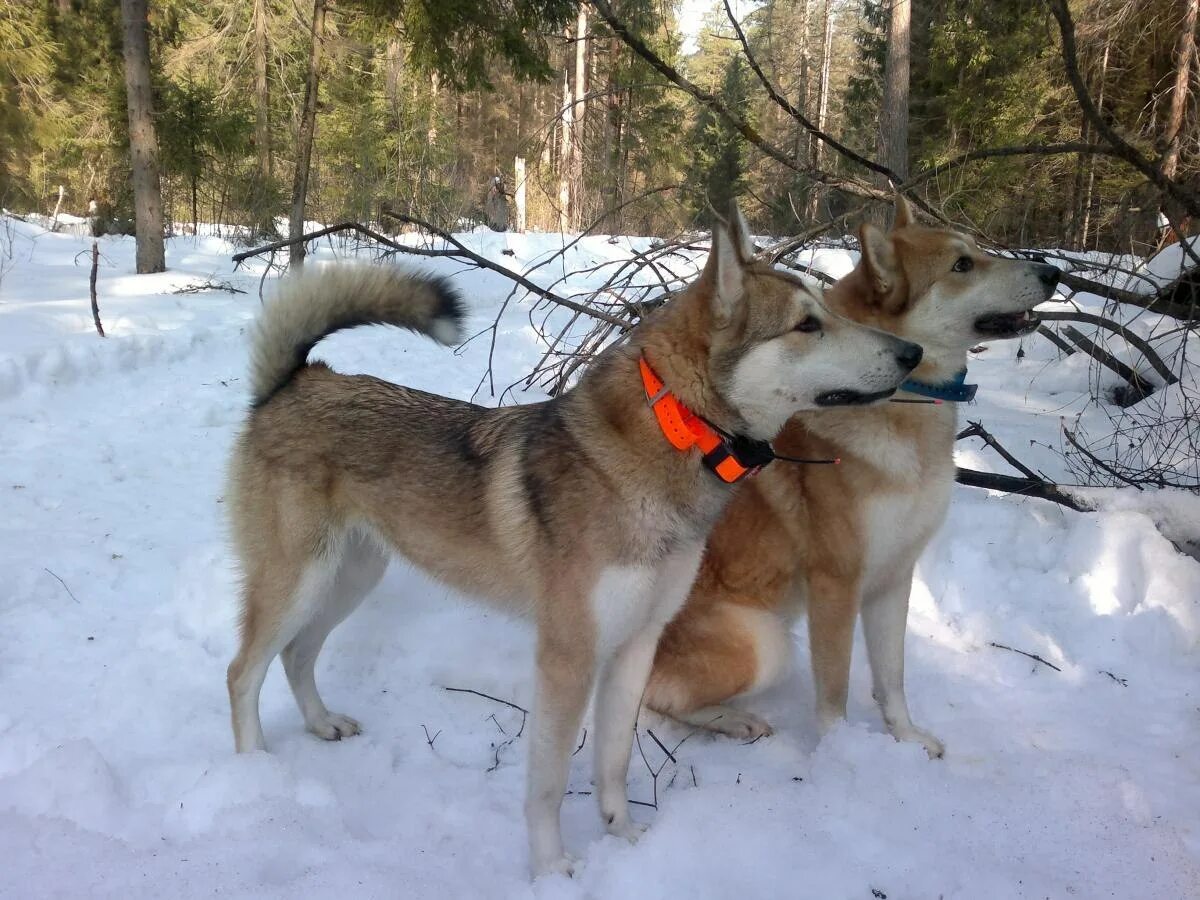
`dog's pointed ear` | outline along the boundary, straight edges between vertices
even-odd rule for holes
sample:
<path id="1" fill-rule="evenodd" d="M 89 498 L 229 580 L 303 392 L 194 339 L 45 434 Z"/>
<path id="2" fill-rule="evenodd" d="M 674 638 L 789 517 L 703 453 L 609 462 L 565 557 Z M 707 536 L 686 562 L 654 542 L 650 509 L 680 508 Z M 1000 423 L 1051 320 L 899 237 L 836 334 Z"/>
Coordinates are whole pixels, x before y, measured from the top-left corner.
<path id="1" fill-rule="evenodd" d="M 911 206 L 907 199 L 898 191 L 895 193 L 895 211 L 893 228 L 897 229 L 910 226 L 916 224 L 915 216 Z"/>
<path id="2" fill-rule="evenodd" d="M 711 310 L 717 327 L 724 327 L 732 321 L 737 307 L 742 298 L 744 289 L 744 264 L 739 252 L 735 225 L 730 227 L 720 222 L 713 230 L 711 250 L 702 275 L 711 291 Z"/>
<path id="3" fill-rule="evenodd" d="M 861 264 L 867 276 L 872 292 L 877 299 L 882 300 L 888 296 L 896 285 L 898 273 L 894 250 L 890 238 L 872 223 L 865 223 L 860 227 Z"/>
<path id="4" fill-rule="evenodd" d="M 755 252 L 754 244 L 746 222 L 736 201 L 731 204 L 729 222 L 729 228 L 733 243 L 739 256 L 743 263 L 748 263 L 753 259 Z"/>

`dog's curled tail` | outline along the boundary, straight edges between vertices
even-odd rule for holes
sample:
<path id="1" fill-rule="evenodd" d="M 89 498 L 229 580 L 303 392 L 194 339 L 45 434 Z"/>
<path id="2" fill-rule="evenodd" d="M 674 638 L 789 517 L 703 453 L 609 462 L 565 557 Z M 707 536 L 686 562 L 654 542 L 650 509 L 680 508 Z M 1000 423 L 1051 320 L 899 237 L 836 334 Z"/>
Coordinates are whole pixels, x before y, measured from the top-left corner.
<path id="1" fill-rule="evenodd" d="M 461 297 L 444 279 L 412 273 L 393 267 L 355 264 L 333 266 L 285 280 L 275 297 L 267 304 L 256 323 L 252 346 L 251 386 L 253 407 L 263 406 L 307 363 L 308 355 L 317 342 L 334 332 L 362 325 L 383 324 L 405 327 L 448 345 L 458 340 L 466 311 Z"/>

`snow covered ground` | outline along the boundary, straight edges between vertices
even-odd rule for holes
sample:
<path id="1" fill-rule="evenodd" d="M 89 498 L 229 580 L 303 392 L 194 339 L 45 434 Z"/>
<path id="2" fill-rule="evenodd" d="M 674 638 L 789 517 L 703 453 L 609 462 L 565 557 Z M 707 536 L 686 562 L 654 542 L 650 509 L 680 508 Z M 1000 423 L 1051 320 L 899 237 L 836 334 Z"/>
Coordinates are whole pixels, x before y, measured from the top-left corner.
<path id="1" fill-rule="evenodd" d="M 949 522 L 921 562 L 910 621 L 909 690 L 915 718 L 948 743 L 940 762 L 885 735 L 871 701 L 862 647 L 857 647 L 849 723 L 817 742 L 803 634 L 797 634 L 797 675 L 752 705 L 775 723 L 776 734 L 751 745 L 693 735 L 668 760 L 647 729 L 672 749 L 688 731 L 644 714 L 629 787 L 651 829 L 635 847 L 604 836 L 590 791 L 590 740 L 575 757 L 564 816 L 568 845 L 584 862 L 575 877 L 528 883 L 522 804 L 525 747 L 515 709 L 445 687 L 469 688 L 528 707 L 532 698 L 530 629 L 461 599 L 400 565 L 329 642 L 319 674 L 329 704 L 362 720 L 364 735 L 332 745 L 306 734 L 278 666 L 268 679 L 261 706 L 271 754 L 233 755 L 223 674 L 233 650 L 234 575 L 222 531 L 222 466 L 245 407 L 245 330 L 256 314 L 259 267 L 232 272 L 230 244 L 211 235 L 169 242 L 167 274 L 134 277 L 131 239 L 101 239 L 100 308 L 109 339 L 94 335 L 87 298 L 87 240 L 11 222 L 12 245 L 0 268 L 0 876 L 0 896 L 22 897 L 399 896 L 938 898 L 1198 898 L 1200 890 L 1200 563 L 1179 554 L 1138 507 L 1079 515 L 1054 505 L 958 488 Z M 1088 363 L 1036 340 L 1018 364 L 1015 344 L 993 345 L 972 364 L 980 403 L 967 412 L 1024 455 L 1029 438 L 1056 443 L 1058 416 L 1083 407 Z M 342 371 L 365 371 L 462 398 L 471 395 L 487 362 L 487 343 L 476 340 L 458 355 L 408 334 L 375 329 L 336 337 L 318 352 Z M 496 348 L 498 386 L 529 371 L 543 350 L 519 305 L 505 314 Z M 474 235 L 463 238 L 504 264 L 524 266 L 557 244 L 558 236 Z M 462 276 L 480 327 L 489 323 L 510 285 L 477 271 Z M 628 254 L 630 243 L 587 238 L 572 255 L 570 266 Z M 171 292 L 206 280 L 230 282 L 248 294 Z M 999 469 L 988 450 L 961 443 L 964 464 Z M 1033 446 L 1030 460 L 1053 474 L 1058 458 Z M 427 267 L 452 274 L 462 267 L 441 259 Z M 1039 655 L 1057 670 L 992 643 Z"/>

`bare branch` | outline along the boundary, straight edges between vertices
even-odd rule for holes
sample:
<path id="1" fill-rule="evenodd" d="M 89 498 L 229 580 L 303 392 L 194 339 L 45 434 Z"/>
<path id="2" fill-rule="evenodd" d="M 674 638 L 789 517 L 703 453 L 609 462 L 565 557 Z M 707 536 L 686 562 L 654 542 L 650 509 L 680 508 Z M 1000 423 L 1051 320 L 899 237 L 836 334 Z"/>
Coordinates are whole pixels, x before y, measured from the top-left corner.
<path id="1" fill-rule="evenodd" d="M 1079 452 L 1083 454 L 1093 463 L 1120 481 L 1140 491 L 1145 490 L 1140 484 L 1116 470 L 1078 442 L 1074 434 L 1064 426 L 1062 430 L 1068 442 Z"/>
<path id="2" fill-rule="evenodd" d="M 1113 156 L 1118 155 L 1107 146 L 1078 142 L 1052 144 L 1034 144 L 987 148 L 967 152 L 944 162 L 927 168 L 914 175 L 899 186 L 900 190 L 907 191 L 950 171 L 972 162 L 987 159 L 1031 155 L 1044 156 L 1080 153 Z"/>
<path id="3" fill-rule="evenodd" d="M 1046 660 L 1039 655 L 1020 650 L 1013 647 L 995 642 L 989 642 L 989 646 L 1019 654 L 1047 666 L 1055 671 L 1062 672 L 1061 668 Z"/>
<path id="4" fill-rule="evenodd" d="M 1096 106 L 1080 73 L 1075 38 L 1075 27 L 1066 0 L 1047 0 L 1050 11 L 1058 23 L 1061 39 L 1061 50 L 1066 76 L 1087 119 L 1113 150 L 1113 154 L 1124 160 L 1144 175 L 1158 188 L 1180 204 L 1193 216 L 1200 216 L 1200 196 L 1165 175 L 1160 166 L 1152 162 L 1113 128 Z"/>
<path id="5" fill-rule="evenodd" d="M 1041 479 L 1033 479 L 985 472 L 959 467 L 956 470 L 956 480 L 959 484 L 1051 501 L 1080 512 L 1090 511 L 1092 507 L 1059 486 Z"/>
<path id="6" fill-rule="evenodd" d="M 1046 311 L 1037 313 L 1038 318 L 1045 321 L 1076 321 L 1095 325 L 1117 334 L 1138 350 L 1148 362 L 1168 384 L 1176 384 L 1179 379 L 1167 364 L 1162 360 L 1145 339 L 1123 326 L 1105 317 L 1078 311 L 1064 312 Z"/>
<path id="7" fill-rule="evenodd" d="M 609 323 L 627 331 L 633 324 L 621 318 L 559 296 L 531 281 L 523 275 L 498 264 L 477 253 L 466 246 L 451 234 L 419 218 L 398 212 L 384 211 L 386 216 L 421 228 L 435 235 L 453 247 L 456 251 L 415 251 L 422 255 L 436 254 L 465 257 L 480 267 L 493 271 L 512 280 L 529 292 L 558 305 Z M 398 252 L 414 252 L 414 248 L 394 244 Z"/>
<path id="8" fill-rule="evenodd" d="M 897 183 L 898 179 L 895 173 L 885 166 L 859 154 L 822 131 L 780 94 L 760 66 L 751 49 L 745 34 L 732 9 L 729 0 L 723 0 L 725 10 L 728 18 L 735 31 L 747 61 L 772 101 L 798 122 L 807 131 L 819 140 L 844 157 L 870 170 L 886 177 L 893 183 Z"/>
<path id="9" fill-rule="evenodd" d="M 956 436 L 956 441 L 968 437 L 978 437 L 984 440 L 987 445 L 991 447 L 1005 460 L 1029 479 L 1039 480 L 1038 474 L 1020 461 L 998 442 L 991 433 L 984 428 L 980 422 L 969 422 L 968 427 L 959 432 Z"/>
<path id="10" fill-rule="evenodd" d="M 623 23 L 615 14 L 608 0 L 588 0 L 599 15 L 626 45 L 672 83 L 726 121 L 751 144 L 775 161 L 818 182 L 854 195 L 890 203 L 893 196 L 892 192 L 878 188 L 860 179 L 839 176 L 802 164 L 795 158 L 771 144 L 744 118 L 731 110 L 713 95 L 700 88 L 663 59 Z M 934 211 L 926 208 L 927 213 L 937 216 Z"/>
<path id="11" fill-rule="evenodd" d="M 1154 386 L 1145 380 L 1141 375 L 1088 338 L 1072 326 L 1063 327 L 1063 333 L 1082 350 L 1128 383 L 1133 393 L 1121 406 L 1130 406 L 1154 392 Z"/>

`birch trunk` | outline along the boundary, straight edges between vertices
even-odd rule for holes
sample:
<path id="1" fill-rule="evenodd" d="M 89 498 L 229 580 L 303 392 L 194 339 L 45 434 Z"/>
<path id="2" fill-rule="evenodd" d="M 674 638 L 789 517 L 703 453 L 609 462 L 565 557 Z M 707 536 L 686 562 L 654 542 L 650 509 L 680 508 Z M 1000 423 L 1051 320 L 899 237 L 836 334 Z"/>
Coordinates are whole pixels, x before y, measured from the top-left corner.
<path id="1" fill-rule="evenodd" d="M 587 6 L 580 3 L 575 34 L 575 60 L 572 102 L 572 119 L 570 159 L 570 224 L 573 231 L 581 230 L 583 221 L 583 141 L 586 110 L 587 62 Z"/>
<path id="2" fill-rule="evenodd" d="M 818 131 L 825 132 L 828 109 L 832 43 L 833 37 L 833 18 L 831 14 L 830 0 L 824 0 L 823 8 L 822 43 L 822 53 L 817 102 L 817 112 L 815 124 Z M 815 185 L 810 194 L 808 215 L 810 220 L 815 220 L 818 214 L 823 193 L 819 185 Z M 824 144 L 813 136 L 811 158 L 814 169 L 820 169 L 823 162 L 824 152 Z"/>

